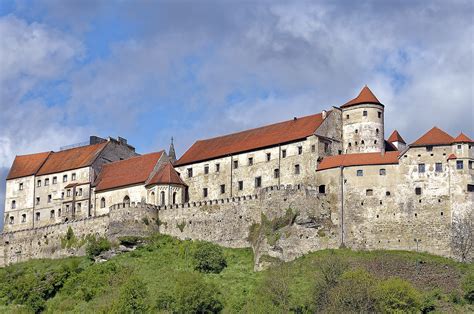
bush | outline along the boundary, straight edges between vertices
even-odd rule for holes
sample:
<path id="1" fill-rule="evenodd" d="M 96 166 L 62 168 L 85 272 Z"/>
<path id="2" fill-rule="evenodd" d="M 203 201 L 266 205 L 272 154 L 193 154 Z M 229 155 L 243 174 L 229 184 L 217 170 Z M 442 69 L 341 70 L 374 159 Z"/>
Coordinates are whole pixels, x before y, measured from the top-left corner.
<path id="1" fill-rule="evenodd" d="M 214 244 L 207 242 L 202 242 L 198 244 L 196 249 L 193 255 L 195 267 L 195 270 L 205 273 L 220 273 L 227 265 L 226 259 L 225 259 L 222 248 Z"/>
<path id="2" fill-rule="evenodd" d="M 145 284 L 137 278 L 130 278 L 120 290 L 120 295 L 118 303 L 116 305 L 116 312 L 121 313 L 145 313 L 149 310 L 149 306 L 147 301 L 149 297 L 148 291 Z"/>
<path id="3" fill-rule="evenodd" d="M 259 290 L 261 295 L 265 298 L 269 300 L 275 308 L 284 313 L 289 312 L 290 308 L 290 298 L 291 296 L 289 286 L 291 279 L 289 266 L 286 264 L 282 264 L 282 265 L 271 269 L 266 273 Z"/>
<path id="4" fill-rule="evenodd" d="M 471 272 L 464 278 L 462 286 L 464 291 L 464 297 L 470 304 L 474 304 L 474 272 Z"/>
<path id="5" fill-rule="evenodd" d="M 323 308 L 329 303 L 329 299 L 328 292 L 338 284 L 342 275 L 348 268 L 348 264 L 341 259 L 340 257 L 336 256 L 335 252 L 331 251 L 328 257 L 321 261 L 320 266 L 320 277 L 316 279 L 315 292 L 315 302 L 317 306 Z"/>
<path id="6" fill-rule="evenodd" d="M 111 243 L 104 237 L 100 237 L 96 238 L 94 237 L 90 237 L 86 248 L 86 253 L 90 259 L 92 259 L 97 256 L 101 253 L 105 251 L 110 250 L 111 246 Z"/>
<path id="7" fill-rule="evenodd" d="M 175 294 L 175 299 L 168 303 L 174 307 L 173 312 L 184 313 L 218 313 L 223 309 L 223 305 L 220 299 L 221 295 L 216 286 L 213 284 L 205 282 L 201 276 L 195 273 L 182 273 L 178 276 Z M 162 305 L 165 302 L 161 301 Z"/>
<path id="8" fill-rule="evenodd" d="M 402 312 L 409 313 L 418 312 L 421 305 L 421 294 L 408 282 L 398 278 L 393 278 L 382 282 L 378 285 L 377 290 L 378 307 L 381 312 L 388 313 Z"/>

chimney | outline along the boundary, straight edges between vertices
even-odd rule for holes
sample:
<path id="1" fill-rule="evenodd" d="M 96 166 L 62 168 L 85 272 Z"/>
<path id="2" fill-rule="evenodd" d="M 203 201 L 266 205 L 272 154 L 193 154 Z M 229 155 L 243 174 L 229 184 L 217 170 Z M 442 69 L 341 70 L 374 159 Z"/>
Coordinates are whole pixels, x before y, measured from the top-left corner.
<path id="1" fill-rule="evenodd" d="M 127 145 L 127 141 L 126 139 L 119 136 L 118 137 L 118 142 L 124 145 Z"/>
<path id="2" fill-rule="evenodd" d="M 94 145 L 97 144 L 102 143 L 106 140 L 97 136 L 90 136 L 90 140 L 89 143 L 90 145 Z"/>

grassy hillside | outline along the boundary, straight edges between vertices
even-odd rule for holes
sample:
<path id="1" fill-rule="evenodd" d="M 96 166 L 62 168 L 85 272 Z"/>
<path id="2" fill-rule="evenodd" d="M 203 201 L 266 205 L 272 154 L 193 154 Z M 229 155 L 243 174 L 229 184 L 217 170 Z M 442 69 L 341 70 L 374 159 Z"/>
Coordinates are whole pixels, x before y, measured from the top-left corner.
<path id="1" fill-rule="evenodd" d="M 390 251 L 358 252 L 347 250 L 327 250 L 309 254 L 290 263 L 281 264 L 262 272 L 253 272 L 253 257 L 250 249 L 223 249 L 213 246 L 203 251 L 203 243 L 177 240 L 167 236 L 156 235 L 135 251 L 117 256 L 106 262 L 94 264 L 87 257 L 58 260 L 36 260 L 0 269 L 0 312 L 85 312 L 197 312 L 256 313 L 293 312 L 297 313 L 314 312 L 381 311 L 430 312 L 472 312 L 474 292 L 474 266 L 457 263 L 448 259 L 424 254 Z M 224 266 L 228 265 L 219 273 L 206 272 L 216 265 Z M 200 252 L 205 264 L 196 264 Z M 219 251 L 223 251 L 225 264 L 219 258 Z M 201 266 L 201 272 L 196 270 L 197 265 Z"/>

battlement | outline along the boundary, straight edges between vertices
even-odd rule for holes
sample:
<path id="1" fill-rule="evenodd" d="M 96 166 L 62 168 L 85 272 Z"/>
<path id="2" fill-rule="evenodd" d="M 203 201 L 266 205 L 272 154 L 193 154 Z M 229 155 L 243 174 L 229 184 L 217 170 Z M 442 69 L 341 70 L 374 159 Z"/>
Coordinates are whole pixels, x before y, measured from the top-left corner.
<path id="1" fill-rule="evenodd" d="M 118 203 L 113 205 L 109 207 L 110 212 L 115 211 L 120 209 L 133 208 L 138 208 L 152 211 L 156 211 L 159 207 L 155 205 L 143 202 L 133 202 L 129 203 Z"/>

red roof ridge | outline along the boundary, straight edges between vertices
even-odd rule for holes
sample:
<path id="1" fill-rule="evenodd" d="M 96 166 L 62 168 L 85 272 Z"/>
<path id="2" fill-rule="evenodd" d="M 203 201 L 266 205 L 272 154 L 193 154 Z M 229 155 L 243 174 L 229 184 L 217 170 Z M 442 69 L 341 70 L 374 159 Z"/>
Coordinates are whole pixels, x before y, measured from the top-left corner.
<path id="1" fill-rule="evenodd" d="M 36 153 L 21 155 L 16 155 L 12 165 L 6 178 L 7 180 L 24 177 L 32 175 L 35 175 L 44 164 L 51 154 L 52 150 L 47 152 Z"/>
<path id="2" fill-rule="evenodd" d="M 376 104 L 381 105 L 383 106 L 367 85 L 365 85 L 362 89 L 357 97 L 349 101 L 341 106 L 341 108 L 344 108 L 360 104 Z"/>
<path id="3" fill-rule="evenodd" d="M 450 145 L 453 143 L 454 139 L 453 137 L 441 129 L 436 126 L 432 128 L 427 132 L 410 145 L 411 146 L 420 146 L 441 145 Z"/>
<path id="4" fill-rule="evenodd" d="M 471 143 L 474 141 L 472 140 L 466 135 L 462 132 L 454 139 L 454 142 L 459 143 L 466 142 Z"/>
<path id="5" fill-rule="evenodd" d="M 397 130 L 395 129 L 392 133 L 388 139 L 388 142 L 392 143 L 395 142 L 399 142 L 405 144 L 407 144 L 406 143 Z"/>
<path id="6" fill-rule="evenodd" d="M 379 152 L 367 153 L 345 154 L 329 156 L 325 157 L 318 165 L 317 170 L 318 171 L 335 168 L 342 166 L 346 167 L 355 166 L 375 165 L 394 164 L 398 164 L 399 155 L 399 151 L 391 151 L 389 152 L 381 153 Z"/>

